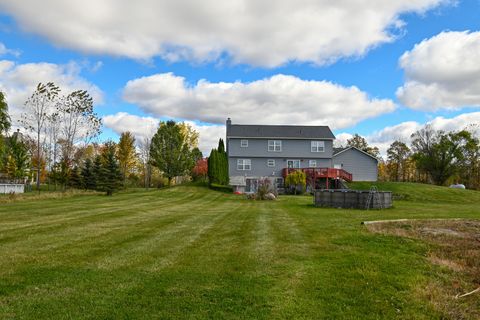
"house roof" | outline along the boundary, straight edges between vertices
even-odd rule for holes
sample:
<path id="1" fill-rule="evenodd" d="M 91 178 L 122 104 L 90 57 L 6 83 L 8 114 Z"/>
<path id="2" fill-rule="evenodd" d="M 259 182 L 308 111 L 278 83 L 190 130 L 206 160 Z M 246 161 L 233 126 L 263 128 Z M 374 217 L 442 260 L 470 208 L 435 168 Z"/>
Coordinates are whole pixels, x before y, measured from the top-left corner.
<path id="1" fill-rule="evenodd" d="M 368 156 L 369 156 L 377 161 L 378 161 L 378 158 L 358 148 L 352 146 L 350 147 L 345 147 L 333 148 L 333 157 L 335 157 L 335 156 L 351 149 L 355 150 L 364 154 Z"/>
<path id="2" fill-rule="evenodd" d="M 333 150 L 333 155 L 337 154 L 349 148 L 350 147 L 337 147 L 339 148 L 334 147 Z"/>
<path id="3" fill-rule="evenodd" d="M 233 124 L 231 125 L 227 125 L 227 137 L 234 137 L 257 138 L 282 138 L 286 139 L 290 138 L 293 139 L 335 139 L 335 137 L 328 126 L 306 126 L 284 125 L 241 125 Z"/>

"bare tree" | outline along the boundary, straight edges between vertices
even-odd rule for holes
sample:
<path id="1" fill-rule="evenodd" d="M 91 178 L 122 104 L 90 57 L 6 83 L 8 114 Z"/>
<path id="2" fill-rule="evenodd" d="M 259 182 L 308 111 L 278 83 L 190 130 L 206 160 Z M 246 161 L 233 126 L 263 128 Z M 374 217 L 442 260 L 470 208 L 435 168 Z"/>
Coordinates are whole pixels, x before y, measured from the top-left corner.
<path id="1" fill-rule="evenodd" d="M 36 182 L 37 190 L 40 190 L 40 176 L 42 153 L 42 145 L 41 136 L 46 122 L 48 118 L 53 112 L 56 100 L 61 89 L 52 82 L 45 83 L 47 84 L 39 83 L 37 86 L 35 91 L 30 98 L 26 101 L 25 106 L 26 110 L 22 115 L 21 122 L 28 131 L 33 132 L 36 136 L 36 156 L 37 167 L 36 165 L 37 177 Z"/>
<path id="2" fill-rule="evenodd" d="M 97 136 L 100 132 L 101 124 L 101 120 L 95 113 L 93 109 L 93 100 L 86 90 L 78 90 L 69 94 L 65 97 L 62 97 L 61 102 L 57 106 L 57 111 L 59 119 L 60 131 L 61 137 L 64 142 L 64 147 L 62 151 L 62 155 L 63 159 L 70 162 L 74 153 L 74 145 L 82 141 L 88 142 L 88 140 Z"/>

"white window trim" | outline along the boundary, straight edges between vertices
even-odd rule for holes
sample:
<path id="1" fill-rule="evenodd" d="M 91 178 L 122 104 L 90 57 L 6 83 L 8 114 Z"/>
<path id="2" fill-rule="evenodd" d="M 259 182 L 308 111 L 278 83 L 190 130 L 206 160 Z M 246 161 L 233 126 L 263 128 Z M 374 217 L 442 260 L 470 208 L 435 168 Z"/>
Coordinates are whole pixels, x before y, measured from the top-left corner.
<path id="1" fill-rule="evenodd" d="M 241 142 L 241 147 L 244 148 L 248 147 L 248 140 L 246 139 L 242 139 Z"/>
<path id="2" fill-rule="evenodd" d="M 237 159 L 237 170 L 240 171 L 251 171 L 251 159 Z"/>
<path id="3" fill-rule="evenodd" d="M 275 184 L 277 188 L 283 188 L 284 184 L 284 179 L 282 177 L 278 177 L 277 179 L 276 177 Z"/>
<path id="4" fill-rule="evenodd" d="M 309 160 L 309 167 L 316 168 L 317 166 L 317 161 L 315 160 Z M 314 165 L 311 164 L 314 163 Z"/>
<path id="5" fill-rule="evenodd" d="M 298 167 L 293 167 L 290 169 L 300 169 L 301 167 L 301 161 L 298 159 L 287 159 L 287 169 L 288 167 L 289 169 L 288 164 L 289 161 L 298 162 L 299 167 L 298 165 Z"/>
<path id="6" fill-rule="evenodd" d="M 311 141 L 311 152 L 325 152 L 325 142 L 323 141 L 313 140 L 315 141 Z"/>
<path id="7" fill-rule="evenodd" d="M 282 140 L 268 140 L 268 146 L 267 148 L 268 152 L 281 152 L 282 150 Z"/>
<path id="8" fill-rule="evenodd" d="M 267 162 L 267 167 L 275 167 L 275 159 L 268 159 Z"/>

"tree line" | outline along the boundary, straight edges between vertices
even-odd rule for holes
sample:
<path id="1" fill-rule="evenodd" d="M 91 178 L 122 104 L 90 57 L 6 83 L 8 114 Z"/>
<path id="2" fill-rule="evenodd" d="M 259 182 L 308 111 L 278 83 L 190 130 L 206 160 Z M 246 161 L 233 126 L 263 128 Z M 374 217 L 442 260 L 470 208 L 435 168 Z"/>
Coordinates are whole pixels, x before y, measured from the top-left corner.
<path id="1" fill-rule="evenodd" d="M 473 124 L 462 130 L 448 132 L 441 130 L 435 130 L 431 125 L 427 125 L 411 134 L 410 143 L 399 140 L 394 141 L 386 151 L 386 158 L 381 158 L 378 148 L 369 146 L 366 140 L 357 134 L 347 141 L 347 146 L 354 146 L 378 158 L 379 162 L 379 180 L 386 181 L 419 182 L 440 185 L 445 185 L 457 183 L 461 183 L 470 189 L 480 190 L 480 145 L 477 129 Z"/>
<path id="2" fill-rule="evenodd" d="M 5 95 L 0 92 L 0 179 L 12 181 L 19 180 L 34 182 L 40 191 L 40 183 L 45 183 L 50 188 L 59 188 L 64 190 L 68 187 L 102 191 L 109 195 L 122 188 L 131 187 L 145 187 L 171 185 L 175 177 L 184 176 L 194 176 L 197 163 L 204 160 L 198 146 L 198 134 L 189 124 L 172 121 L 161 121 L 155 134 L 138 142 L 131 132 L 122 132 L 118 143 L 111 141 L 100 143 L 96 140 L 101 132 L 101 121 L 93 109 L 93 100 L 87 91 L 74 91 L 65 95 L 61 94 L 62 90 L 53 83 L 40 83 L 25 104 L 25 110 L 19 122 L 25 128 L 25 134 L 18 132 L 8 135 L 12 125 Z"/>

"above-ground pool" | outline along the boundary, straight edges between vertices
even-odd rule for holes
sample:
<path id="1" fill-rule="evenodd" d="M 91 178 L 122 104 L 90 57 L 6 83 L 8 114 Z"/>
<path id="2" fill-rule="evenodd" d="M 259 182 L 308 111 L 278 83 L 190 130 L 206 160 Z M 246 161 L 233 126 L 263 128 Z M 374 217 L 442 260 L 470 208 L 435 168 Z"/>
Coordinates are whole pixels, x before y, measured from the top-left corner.
<path id="1" fill-rule="evenodd" d="M 379 209 L 392 207 L 392 192 L 388 191 L 375 191 L 373 192 L 365 190 L 355 190 L 345 189 L 327 190 L 323 189 L 314 191 L 314 205 L 318 207 L 352 208 L 361 209 Z"/>

